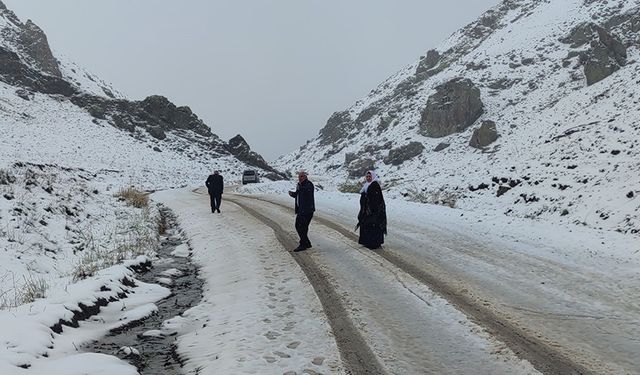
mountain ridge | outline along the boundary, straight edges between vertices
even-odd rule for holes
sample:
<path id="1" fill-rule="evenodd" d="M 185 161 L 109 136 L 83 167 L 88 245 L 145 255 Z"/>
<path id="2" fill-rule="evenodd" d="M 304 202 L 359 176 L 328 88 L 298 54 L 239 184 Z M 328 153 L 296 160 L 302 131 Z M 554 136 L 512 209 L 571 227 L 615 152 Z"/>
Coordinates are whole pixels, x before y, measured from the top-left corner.
<path id="1" fill-rule="evenodd" d="M 0 1 L 0 82 L 7 86 L 9 93 L 3 98 L 7 107 L 0 114 L 5 123 L 23 124 L 34 122 L 49 127 L 57 120 L 47 115 L 45 111 L 24 111 L 15 118 L 11 109 L 21 107 L 20 100 L 40 105 L 57 107 L 59 102 L 64 101 L 84 110 L 84 114 L 78 112 L 78 121 L 100 127 L 109 126 L 119 130 L 123 137 L 128 136 L 139 142 L 128 146 L 151 150 L 158 153 L 170 153 L 172 159 L 176 159 L 175 154 L 181 154 L 180 160 L 184 167 L 194 169 L 194 176 L 209 173 L 214 169 L 222 169 L 228 172 L 237 179 L 244 168 L 260 168 L 270 179 L 281 179 L 286 176 L 270 166 L 245 143 L 241 151 L 220 139 L 188 106 L 176 106 L 164 96 L 154 95 L 138 101 L 130 100 L 102 80 L 63 58 L 57 59 L 51 50 L 45 33 L 29 19 L 24 24 Z M 26 144 L 10 144 L 5 148 L 7 160 L 11 160 L 12 149 L 30 146 Z M 93 143 L 99 142 L 99 138 L 88 141 L 87 152 L 100 147 Z M 149 157 L 151 164 L 147 169 L 154 168 L 153 164 L 161 163 L 161 158 Z M 36 95 L 45 95 L 49 100 L 33 100 Z M 59 139 L 59 146 L 70 147 L 64 139 Z M 19 137 L 19 128 L 12 127 L 10 132 L 16 132 L 15 137 Z M 73 166 L 75 161 L 70 159 L 65 165 Z M 46 157 L 36 162 L 47 162 Z M 36 139 L 39 134 L 31 134 Z M 105 139 L 112 136 L 104 134 Z"/>

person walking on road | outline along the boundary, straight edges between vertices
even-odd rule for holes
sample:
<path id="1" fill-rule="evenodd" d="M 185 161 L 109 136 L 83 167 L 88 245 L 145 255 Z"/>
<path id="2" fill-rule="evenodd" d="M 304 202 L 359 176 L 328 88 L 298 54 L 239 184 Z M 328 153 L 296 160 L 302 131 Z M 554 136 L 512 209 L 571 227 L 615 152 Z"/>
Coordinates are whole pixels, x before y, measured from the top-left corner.
<path id="1" fill-rule="evenodd" d="M 213 174 L 208 177 L 205 183 L 206 187 L 207 186 L 210 197 L 211 212 L 214 213 L 216 212 L 220 213 L 220 207 L 223 190 L 224 185 L 223 178 L 216 169 Z"/>
<path id="2" fill-rule="evenodd" d="M 289 191 L 289 195 L 295 199 L 295 210 L 296 216 L 295 227 L 300 239 L 299 246 L 292 251 L 297 252 L 302 251 L 312 247 L 312 246 L 308 237 L 308 229 L 315 210 L 314 193 L 314 186 L 312 182 L 308 180 L 307 172 L 301 170 L 298 174 L 298 183 L 295 191 Z"/>
<path id="3" fill-rule="evenodd" d="M 384 242 L 384 236 L 387 232 L 387 227 L 386 208 L 380 184 L 377 176 L 374 171 L 368 171 L 365 175 L 365 182 L 361 190 L 360 205 L 360 209 L 358 215 L 358 223 L 356 227 L 360 227 L 360 233 L 358 243 L 370 249 L 378 249 Z"/>

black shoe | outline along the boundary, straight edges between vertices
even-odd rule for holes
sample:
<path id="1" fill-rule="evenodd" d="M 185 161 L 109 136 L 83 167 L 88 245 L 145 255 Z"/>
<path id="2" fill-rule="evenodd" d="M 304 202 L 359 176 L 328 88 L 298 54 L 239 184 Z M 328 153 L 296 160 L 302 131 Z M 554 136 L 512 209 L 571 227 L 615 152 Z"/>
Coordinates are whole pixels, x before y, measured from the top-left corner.
<path id="1" fill-rule="evenodd" d="M 307 247 L 299 246 L 292 251 L 297 252 L 303 251 L 308 249 Z"/>
<path id="2" fill-rule="evenodd" d="M 217 209 L 217 212 L 220 213 L 220 211 L 221 210 Z"/>

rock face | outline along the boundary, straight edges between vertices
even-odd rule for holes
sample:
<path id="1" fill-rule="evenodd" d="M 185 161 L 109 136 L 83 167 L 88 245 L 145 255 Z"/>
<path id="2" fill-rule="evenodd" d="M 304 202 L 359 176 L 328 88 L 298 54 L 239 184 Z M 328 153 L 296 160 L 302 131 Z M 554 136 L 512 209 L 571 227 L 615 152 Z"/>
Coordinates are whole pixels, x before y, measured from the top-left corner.
<path id="1" fill-rule="evenodd" d="M 495 122 L 490 120 L 482 121 L 482 125 L 478 129 L 474 130 L 473 134 L 469 143 L 469 146 L 480 149 L 482 149 L 497 140 L 499 135 L 497 131 Z"/>
<path id="2" fill-rule="evenodd" d="M 633 45 L 640 46 L 640 7 L 632 9 L 625 13 L 615 15 L 606 21 L 604 24 L 605 29 L 609 31 L 610 33 L 623 36 L 623 42 L 628 46 Z"/>
<path id="3" fill-rule="evenodd" d="M 424 58 L 420 60 L 420 61 L 416 69 L 416 75 L 424 73 L 432 69 L 437 65 L 440 60 L 440 53 L 436 50 L 429 50 Z"/>
<path id="4" fill-rule="evenodd" d="M 399 165 L 406 161 L 411 159 L 421 154 L 424 150 L 424 145 L 419 142 L 412 142 L 408 144 L 391 150 L 390 149 L 388 156 L 384 159 L 384 163 L 394 165 Z"/>
<path id="5" fill-rule="evenodd" d="M 588 44 L 588 50 L 579 52 L 580 61 L 584 68 L 584 73 L 587 80 L 587 85 L 592 85 L 608 77 L 622 67 L 626 65 L 627 55 L 627 48 L 620 40 L 605 29 L 593 23 L 584 23 L 574 28 L 568 37 L 561 41 L 565 43 L 570 44 L 572 48 L 583 48 Z"/>
<path id="6" fill-rule="evenodd" d="M 58 77 L 42 73 L 30 67 L 21 60 L 17 53 L 8 50 L 0 46 L 0 79 L 5 82 L 14 86 L 21 87 L 34 91 L 49 94 L 57 94 L 65 96 L 71 96 L 77 93 L 71 84 Z"/>
<path id="7" fill-rule="evenodd" d="M 147 115 L 146 121 L 157 123 L 162 130 L 171 130 L 180 129 L 191 130 L 200 135 L 208 136 L 212 134 L 209 128 L 205 125 L 203 121 L 194 114 L 189 107 L 185 106 L 177 107 L 164 96 L 155 95 L 148 97 L 139 103 L 143 116 Z"/>
<path id="8" fill-rule="evenodd" d="M 324 127 L 319 132 L 321 145 L 328 145 L 338 141 L 345 137 L 348 134 L 349 130 L 353 128 L 355 124 L 348 111 L 334 112 Z"/>
<path id="9" fill-rule="evenodd" d="M 441 137 L 460 132 L 472 125 L 484 112 L 484 106 L 481 100 L 479 90 L 470 79 L 455 79 L 436 87 L 436 93 L 428 99 L 426 107 L 422 112 L 420 124 L 420 133 L 429 137 Z"/>
<path id="10" fill-rule="evenodd" d="M 62 77 L 58 64 L 50 49 L 46 35 L 37 25 L 30 20 L 28 20 L 22 28 L 19 38 L 19 46 L 24 55 L 31 60 L 33 66 L 44 73 L 57 77 Z"/>
<path id="11" fill-rule="evenodd" d="M 2 1 L 0 1 L 0 13 L 6 17 L 7 19 L 16 24 L 20 24 L 20 21 L 15 14 L 4 5 Z"/>
<path id="12" fill-rule="evenodd" d="M 265 176 L 266 177 L 275 180 L 286 179 L 285 175 L 268 165 L 261 155 L 251 150 L 249 145 L 243 137 L 239 134 L 229 140 L 228 145 L 228 151 L 238 159 L 247 164 L 272 172 Z"/>
<path id="13" fill-rule="evenodd" d="M 73 103 L 85 109 L 95 118 L 106 120 L 113 125 L 124 130 L 133 132 L 138 127 L 145 129 L 152 136 L 157 139 L 162 140 L 166 138 L 165 132 L 190 130 L 199 135 L 213 140 L 217 139 L 208 126 L 191 111 L 189 107 L 177 107 L 166 98 L 162 96 L 151 96 L 141 101 L 132 101 L 112 99 L 84 94 L 86 95 L 77 95 L 70 98 Z M 224 151 L 222 147 L 217 144 L 216 151 Z M 212 142 L 208 147 L 214 147 Z"/>
<path id="14" fill-rule="evenodd" d="M 361 158 L 357 159 L 354 159 L 349 162 L 346 167 L 349 178 L 356 178 L 364 176 L 367 171 L 375 169 L 375 160 L 368 158 Z"/>

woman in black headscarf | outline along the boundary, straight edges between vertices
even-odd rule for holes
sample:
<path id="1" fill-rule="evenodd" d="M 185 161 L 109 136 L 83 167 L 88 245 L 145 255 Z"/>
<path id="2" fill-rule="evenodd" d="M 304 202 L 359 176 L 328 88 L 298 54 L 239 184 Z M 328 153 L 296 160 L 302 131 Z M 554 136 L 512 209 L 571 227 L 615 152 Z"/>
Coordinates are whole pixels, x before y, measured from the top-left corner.
<path id="1" fill-rule="evenodd" d="M 361 190 L 360 205 L 360 210 L 358 214 L 358 225 L 360 229 L 359 243 L 370 249 L 378 249 L 384 242 L 384 236 L 387 231 L 386 207 L 378 178 L 374 171 L 368 171 L 365 175 L 366 181 Z"/>

